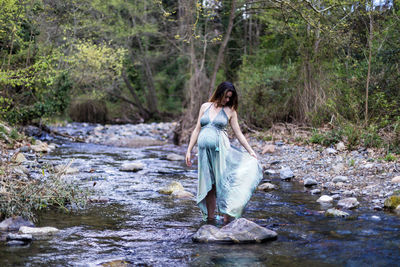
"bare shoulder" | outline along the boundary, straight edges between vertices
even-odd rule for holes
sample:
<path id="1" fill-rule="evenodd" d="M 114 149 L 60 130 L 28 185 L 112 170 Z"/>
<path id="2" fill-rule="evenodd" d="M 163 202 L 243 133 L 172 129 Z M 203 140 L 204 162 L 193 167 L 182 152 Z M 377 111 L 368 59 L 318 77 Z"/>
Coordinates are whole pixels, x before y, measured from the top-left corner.
<path id="1" fill-rule="evenodd" d="M 209 107 L 212 103 L 213 102 L 206 102 L 202 104 L 200 110 L 204 110 Z"/>
<path id="2" fill-rule="evenodd" d="M 234 116 L 238 116 L 236 114 L 236 111 L 235 110 L 230 108 L 231 107 L 224 107 L 224 110 L 226 114 L 227 115 L 229 120 Z"/>

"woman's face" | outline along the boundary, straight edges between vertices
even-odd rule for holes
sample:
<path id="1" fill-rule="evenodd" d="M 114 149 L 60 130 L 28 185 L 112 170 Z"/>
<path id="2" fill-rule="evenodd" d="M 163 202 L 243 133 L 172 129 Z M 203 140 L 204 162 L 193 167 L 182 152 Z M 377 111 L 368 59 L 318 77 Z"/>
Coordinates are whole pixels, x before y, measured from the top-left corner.
<path id="1" fill-rule="evenodd" d="M 221 102 L 221 105 L 224 106 L 228 103 L 231 98 L 233 94 L 232 91 L 228 91 L 225 95 Z"/>

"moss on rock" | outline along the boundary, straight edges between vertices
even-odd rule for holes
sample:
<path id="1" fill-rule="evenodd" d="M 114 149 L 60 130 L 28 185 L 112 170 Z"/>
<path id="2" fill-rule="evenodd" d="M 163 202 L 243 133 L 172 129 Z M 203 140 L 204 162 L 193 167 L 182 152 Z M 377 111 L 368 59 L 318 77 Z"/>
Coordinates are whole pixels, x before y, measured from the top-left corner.
<path id="1" fill-rule="evenodd" d="M 393 210 L 397 208 L 400 204 L 400 196 L 398 195 L 395 195 L 391 196 L 385 200 L 384 205 L 385 208 Z"/>

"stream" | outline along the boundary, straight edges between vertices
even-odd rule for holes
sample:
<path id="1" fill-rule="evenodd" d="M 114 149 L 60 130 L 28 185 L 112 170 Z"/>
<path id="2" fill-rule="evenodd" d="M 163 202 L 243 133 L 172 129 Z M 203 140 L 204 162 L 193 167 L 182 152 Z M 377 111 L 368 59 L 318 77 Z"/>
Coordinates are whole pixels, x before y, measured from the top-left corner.
<path id="1" fill-rule="evenodd" d="M 127 148 L 85 143 L 76 143 L 57 139 L 52 141 L 60 145 L 57 149 L 44 156 L 43 160 L 58 164 L 65 164 L 73 159 L 72 167 L 78 168 L 80 173 L 68 176 L 82 186 L 93 190 L 95 196 L 108 198 L 109 202 L 88 204 L 84 209 L 79 209 L 69 213 L 55 210 L 47 211 L 40 214 L 37 226 L 52 226 L 61 229 L 59 233 L 47 240 L 35 240 L 27 247 L 7 247 L 4 242 L 0 244 L 0 266 L 94 266 L 109 262 L 122 260 L 134 266 L 316 266 L 399 266 L 400 254 L 400 217 L 386 211 L 374 211 L 361 204 L 360 208 L 350 211 L 350 218 L 327 218 L 320 211 L 328 209 L 315 201 L 320 197 L 305 193 L 304 185 L 294 182 L 285 182 L 278 179 L 272 179 L 272 183 L 278 186 L 277 190 L 269 192 L 256 191 L 246 208 L 244 217 L 277 232 L 278 240 L 259 244 L 244 244 L 238 245 L 193 243 L 191 237 L 203 223 L 198 209 L 194 200 L 173 199 L 169 196 L 160 194 L 158 190 L 173 181 L 179 181 L 188 192 L 196 193 L 197 177 L 196 165 L 189 169 L 183 162 L 165 160 L 166 154 L 173 153 L 184 155 L 186 148 L 170 144 L 137 148 Z M 123 172 L 118 170 L 123 162 L 139 161 L 145 164 L 145 168 L 138 172 Z"/>

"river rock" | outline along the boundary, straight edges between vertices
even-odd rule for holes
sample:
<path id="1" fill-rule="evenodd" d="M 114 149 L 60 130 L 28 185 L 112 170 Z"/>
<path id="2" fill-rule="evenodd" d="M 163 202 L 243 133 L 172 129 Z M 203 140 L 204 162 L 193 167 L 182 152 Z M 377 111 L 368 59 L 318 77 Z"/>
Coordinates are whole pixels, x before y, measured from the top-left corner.
<path id="1" fill-rule="evenodd" d="M 220 229 L 212 225 L 204 225 L 193 235 L 192 240 L 195 242 L 207 243 L 211 242 L 234 243 L 260 243 L 268 240 L 272 240 L 277 238 L 277 233 L 273 231 L 260 226 L 255 223 L 250 221 L 243 218 L 240 218 L 233 221 Z"/>
<path id="2" fill-rule="evenodd" d="M 19 233 L 26 234 L 30 234 L 34 236 L 39 235 L 37 236 L 46 235 L 51 235 L 58 232 L 59 231 L 57 228 L 51 227 L 31 227 L 23 226 L 19 228 Z"/>
<path id="3" fill-rule="evenodd" d="M 340 142 L 336 144 L 336 150 L 340 151 L 344 151 L 346 148 L 343 142 Z"/>
<path id="4" fill-rule="evenodd" d="M 16 154 L 12 157 L 12 161 L 16 163 L 22 163 L 28 160 L 26 158 L 22 153 L 18 153 Z"/>
<path id="5" fill-rule="evenodd" d="M 65 166 L 67 165 L 59 165 L 54 168 L 55 172 L 59 173 L 63 172 L 65 174 L 72 174 L 79 173 L 79 171 L 77 168 L 69 167 Z"/>
<path id="6" fill-rule="evenodd" d="M 348 198 L 342 199 L 338 201 L 338 206 L 347 209 L 352 209 L 357 207 L 358 205 L 359 207 L 359 203 L 356 198 L 352 197 Z"/>
<path id="7" fill-rule="evenodd" d="M 0 223 L 0 230 L 13 231 L 19 230 L 21 226 L 26 226 L 33 227 L 34 225 L 31 221 L 23 219 L 21 216 L 16 216 L 18 217 L 14 217 L 8 218 L 4 220 Z"/>
<path id="8" fill-rule="evenodd" d="M 260 185 L 256 188 L 259 190 L 268 191 L 273 190 L 277 188 L 276 185 L 269 183 L 264 183 Z"/>
<path id="9" fill-rule="evenodd" d="M 349 213 L 333 208 L 330 208 L 332 209 L 328 209 L 325 213 L 325 216 L 330 217 L 346 217 L 350 215 Z"/>
<path id="10" fill-rule="evenodd" d="M 269 153 L 274 153 L 275 151 L 275 145 L 268 144 L 263 147 L 262 154 Z"/>
<path id="11" fill-rule="evenodd" d="M 396 195 L 392 195 L 394 196 L 391 196 L 384 201 L 384 206 L 385 208 L 393 210 L 397 208 L 400 204 L 400 196 Z"/>
<path id="12" fill-rule="evenodd" d="M 391 180 L 392 183 L 400 183 L 400 176 L 397 176 L 393 178 Z"/>
<path id="13" fill-rule="evenodd" d="M 19 234 L 9 233 L 6 238 L 7 241 L 14 240 L 22 241 L 26 243 L 30 242 L 34 239 L 33 238 L 31 234 Z"/>
<path id="14" fill-rule="evenodd" d="M 139 171 L 143 169 L 144 169 L 144 164 L 140 162 L 132 162 L 130 163 L 125 163 L 120 167 L 120 171 L 130 171 L 134 172 Z"/>
<path id="15" fill-rule="evenodd" d="M 270 169 L 268 169 L 263 172 L 268 176 L 272 178 L 276 178 L 280 176 L 280 175 L 277 171 Z"/>
<path id="16" fill-rule="evenodd" d="M 310 191 L 312 195 L 321 194 L 321 190 L 319 189 L 314 189 Z"/>
<path id="17" fill-rule="evenodd" d="M 29 170 L 24 166 L 20 165 L 18 166 L 14 166 L 12 169 L 13 173 L 14 173 L 21 176 L 25 176 L 29 174 Z"/>
<path id="18" fill-rule="evenodd" d="M 304 185 L 304 186 L 309 187 L 313 186 L 318 184 L 316 180 L 312 178 L 307 178 L 306 180 L 305 178 Z"/>
<path id="19" fill-rule="evenodd" d="M 179 190 L 177 191 L 173 191 L 171 194 L 171 195 L 173 198 L 182 199 L 193 199 L 194 197 L 195 196 L 191 193 L 187 191 L 183 190 Z"/>
<path id="20" fill-rule="evenodd" d="M 109 200 L 109 198 L 100 196 L 97 197 L 95 196 L 91 197 L 87 200 L 91 203 L 107 203 Z"/>
<path id="21" fill-rule="evenodd" d="M 330 154 L 336 154 L 337 152 L 335 149 L 331 148 L 327 148 L 325 151 L 325 153 Z"/>
<path id="22" fill-rule="evenodd" d="M 289 180 L 294 177 L 294 175 L 293 171 L 289 168 L 282 168 L 280 171 L 280 176 L 281 180 Z"/>
<path id="23" fill-rule="evenodd" d="M 159 190 L 159 193 L 163 194 L 167 194 L 169 195 L 176 191 L 184 191 L 184 188 L 181 183 L 177 182 L 178 181 L 173 181 L 167 186 Z"/>
<path id="24" fill-rule="evenodd" d="M 173 153 L 171 153 L 167 155 L 166 159 L 170 161 L 184 161 L 185 159 L 185 157 L 184 156 Z"/>
<path id="25" fill-rule="evenodd" d="M 339 173 L 342 172 L 345 168 L 344 164 L 343 163 L 339 163 L 335 165 L 332 167 L 332 169 L 335 173 Z"/>
<path id="26" fill-rule="evenodd" d="M 35 145 L 31 145 L 31 149 L 35 151 L 36 152 L 42 152 L 46 153 L 51 151 L 51 149 L 49 148 L 47 143 L 43 142 L 39 141 L 41 140 L 36 140 Z"/>
<path id="27" fill-rule="evenodd" d="M 348 182 L 348 177 L 344 176 L 337 176 L 333 178 L 332 181 L 332 182 L 336 183 L 341 182 L 343 183 Z"/>
<path id="28" fill-rule="evenodd" d="M 329 196 L 325 195 L 322 195 L 317 201 L 317 202 L 322 203 L 331 203 L 333 200 L 333 198 Z"/>
<path id="29" fill-rule="evenodd" d="M 396 209 L 393 211 L 397 214 L 400 215 L 400 205 L 398 205 Z"/>

